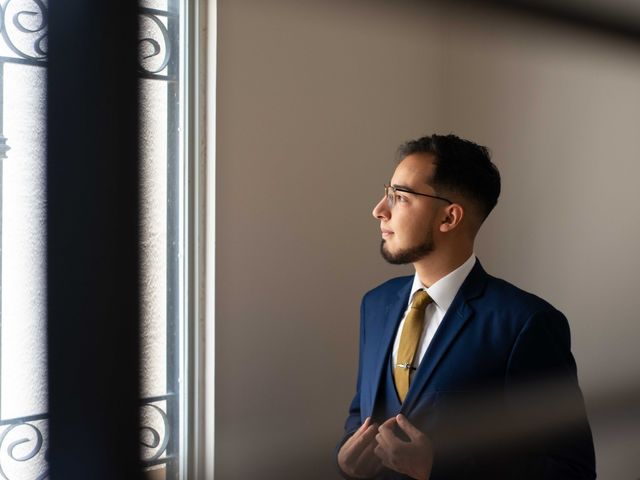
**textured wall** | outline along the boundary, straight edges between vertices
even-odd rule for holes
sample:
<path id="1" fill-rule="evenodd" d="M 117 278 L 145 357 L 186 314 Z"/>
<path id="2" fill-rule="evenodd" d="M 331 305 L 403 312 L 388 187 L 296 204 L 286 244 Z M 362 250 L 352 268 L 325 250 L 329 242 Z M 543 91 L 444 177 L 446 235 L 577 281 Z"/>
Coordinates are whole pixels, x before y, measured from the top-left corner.
<path id="1" fill-rule="evenodd" d="M 437 128 L 438 94 L 442 89 L 439 54 L 439 30 L 431 20 L 431 12 L 373 2 L 326 2 L 272 2 L 218 1 L 218 84 L 216 330 L 216 479 L 244 478 L 333 478 L 332 450 L 340 434 L 355 377 L 359 301 L 363 292 L 401 270 L 389 268 L 378 258 L 379 227 L 370 214 L 392 172 L 395 146 L 399 141 Z"/>
<path id="2" fill-rule="evenodd" d="M 640 144 L 636 141 L 640 118 L 640 46 L 558 25 L 543 25 L 512 17 L 454 11 L 448 21 L 444 70 L 448 87 L 443 93 L 446 106 L 440 129 L 455 131 L 491 146 L 505 182 L 501 202 L 480 235 L 478 251 L 489 270 L 549 300 L 566 314 L 572 327 L 573 346 L 588 407 L 592 407 L 592 419 L 599 472 L 602 479 L 635 478 L 640 470 L 640 421 L 621 421 L 596 409 L 603 399 L 613 395 L 625 401 L 625 390 L 639 387 L 640 371 L 636 346 L 640 333 L 638 318 L 640 307 L 635 278 L 640 267 L 637 246 L 640 242 L 640 203 L 636 200 L 637 179 L 640 174 Z"/>
<path id="3" fill-rule="evenodd" d="M 640 172 L 635 129 L 638 125 L 640 70 L 637 48 L 583 32 L 472 11 L 442 10 L 417 2 L 312 2 L 219 0 L 218 81 L 216 337 L 216 478 L 333 478 L 332 455 L 353 389 L 356 364 L 358 309 L 361 294 L 384 279 L 407 270 L 386 266 L 378 256 L 378 226 L 369 214 L 393 168 L 392 157 L 398 142 L 426 133 L 453 131 L 490 146 L 505 179 L 502 201 L 481 232 L 477 252 L 488 270 L 547 298 L 570 317 L 573 343 L 588 404 L 638 379 L 633 345 L 640 332 L 635 315 L 639 308 L 632 275 L 640 266 L 633 249 L 640 239 L 634 184 Z M 592 417 L 601 479 L 631 478 L 638 475 L 638 425 L 629 425 L 626 432 L 605 415 Z"/>

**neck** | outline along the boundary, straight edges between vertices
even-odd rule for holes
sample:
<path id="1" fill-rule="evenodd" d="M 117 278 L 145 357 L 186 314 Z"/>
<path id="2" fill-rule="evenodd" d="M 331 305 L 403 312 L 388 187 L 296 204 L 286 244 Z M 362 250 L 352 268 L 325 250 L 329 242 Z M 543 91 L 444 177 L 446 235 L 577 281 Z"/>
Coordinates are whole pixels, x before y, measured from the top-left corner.
<path id="1" fill-rule="evenodd" d="M 413 264 L 414 267 L 423 285 L 429 287 L 439 280 L 459 267 L 470 257 L 473 252 L 473 245 L 466 248 L 449 251 L 433 252 L 427 256 Z"/>

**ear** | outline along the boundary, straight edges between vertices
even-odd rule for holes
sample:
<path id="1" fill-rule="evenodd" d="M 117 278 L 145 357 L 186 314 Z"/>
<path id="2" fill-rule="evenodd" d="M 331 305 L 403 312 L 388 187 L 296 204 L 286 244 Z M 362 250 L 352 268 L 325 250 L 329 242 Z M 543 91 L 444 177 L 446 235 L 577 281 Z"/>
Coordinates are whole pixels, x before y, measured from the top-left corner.
<path id="1" fill-rule="evenodd" d="M 441 223 L 439 227 L 440 232 L 444 233 L 449 232 L 453 230 L 459 226 L 464 216 L 464 209 L 460 204 L 455 203 L 448 206 L 443 210 L 443 212 L 441 219 Z"/>

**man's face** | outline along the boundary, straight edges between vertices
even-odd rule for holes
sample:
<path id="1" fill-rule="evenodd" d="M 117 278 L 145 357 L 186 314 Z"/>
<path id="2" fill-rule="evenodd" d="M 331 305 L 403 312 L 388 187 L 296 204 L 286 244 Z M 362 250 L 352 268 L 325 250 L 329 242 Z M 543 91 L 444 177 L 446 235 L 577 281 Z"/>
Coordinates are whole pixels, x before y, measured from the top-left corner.
<path id="1" fill-rule="evenodd" d="M 379 219 L 382 233 L 381 254 L 389 262 L 393 264 L 403 264 L 415 262 L 427 256 L 434 248 L 434 223 L 436 211 L 446 205 L 442 200 L 398 191 L 395 194 L 395 205 L 391 209 L 386 198 L 382 199 L 374 208 L 372 213 L 374 217 Z M 423 154 L 414 154 L 406 157 L 398 164 L 389 185 L 421 193 L 436 195 L 435 189 L 427 183 L 432 177 L 434 168 L 432 156 Z"/>

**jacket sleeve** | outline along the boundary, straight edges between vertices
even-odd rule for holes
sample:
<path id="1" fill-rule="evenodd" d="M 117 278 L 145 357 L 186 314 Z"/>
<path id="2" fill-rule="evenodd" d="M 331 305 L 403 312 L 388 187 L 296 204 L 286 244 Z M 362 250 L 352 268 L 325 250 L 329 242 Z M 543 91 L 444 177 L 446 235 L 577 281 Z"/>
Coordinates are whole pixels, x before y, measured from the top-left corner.
<path id="1" fill-rule="evenodd" d="M 348 480 L 352 478 L 343 473 L 337 462 L 337 455 L 343 445 L 363 423 L 361 416 L 360 402 L 362 361 L 365 339 L 365 299 L 363 298 L 360 309 L 360 332 L 359 353 L 358 370 L 356 384 L 356 391 L 350 405 L 348 415 L 345 422 L 343 435 L 337 445 L 335 451 L 336 466 L 341 476 Z"/>
<path id="2" fill-rule="evenodd" d="M 511 411 L 516 417 L 516 425 L 523 425 L 534 433 L 527 460 L 520 465 L 528 471 L 522 473 L 522 478 L 577 480 L 596 479 L 594 447 L 583 398 L 578 384 L 576 364 L 570 349 L 570 332 L 567 320 L 562 313 L 554 309 L 532 314 L 515 340 L 509 357 L 505 382 L 507 401 Z"/>

